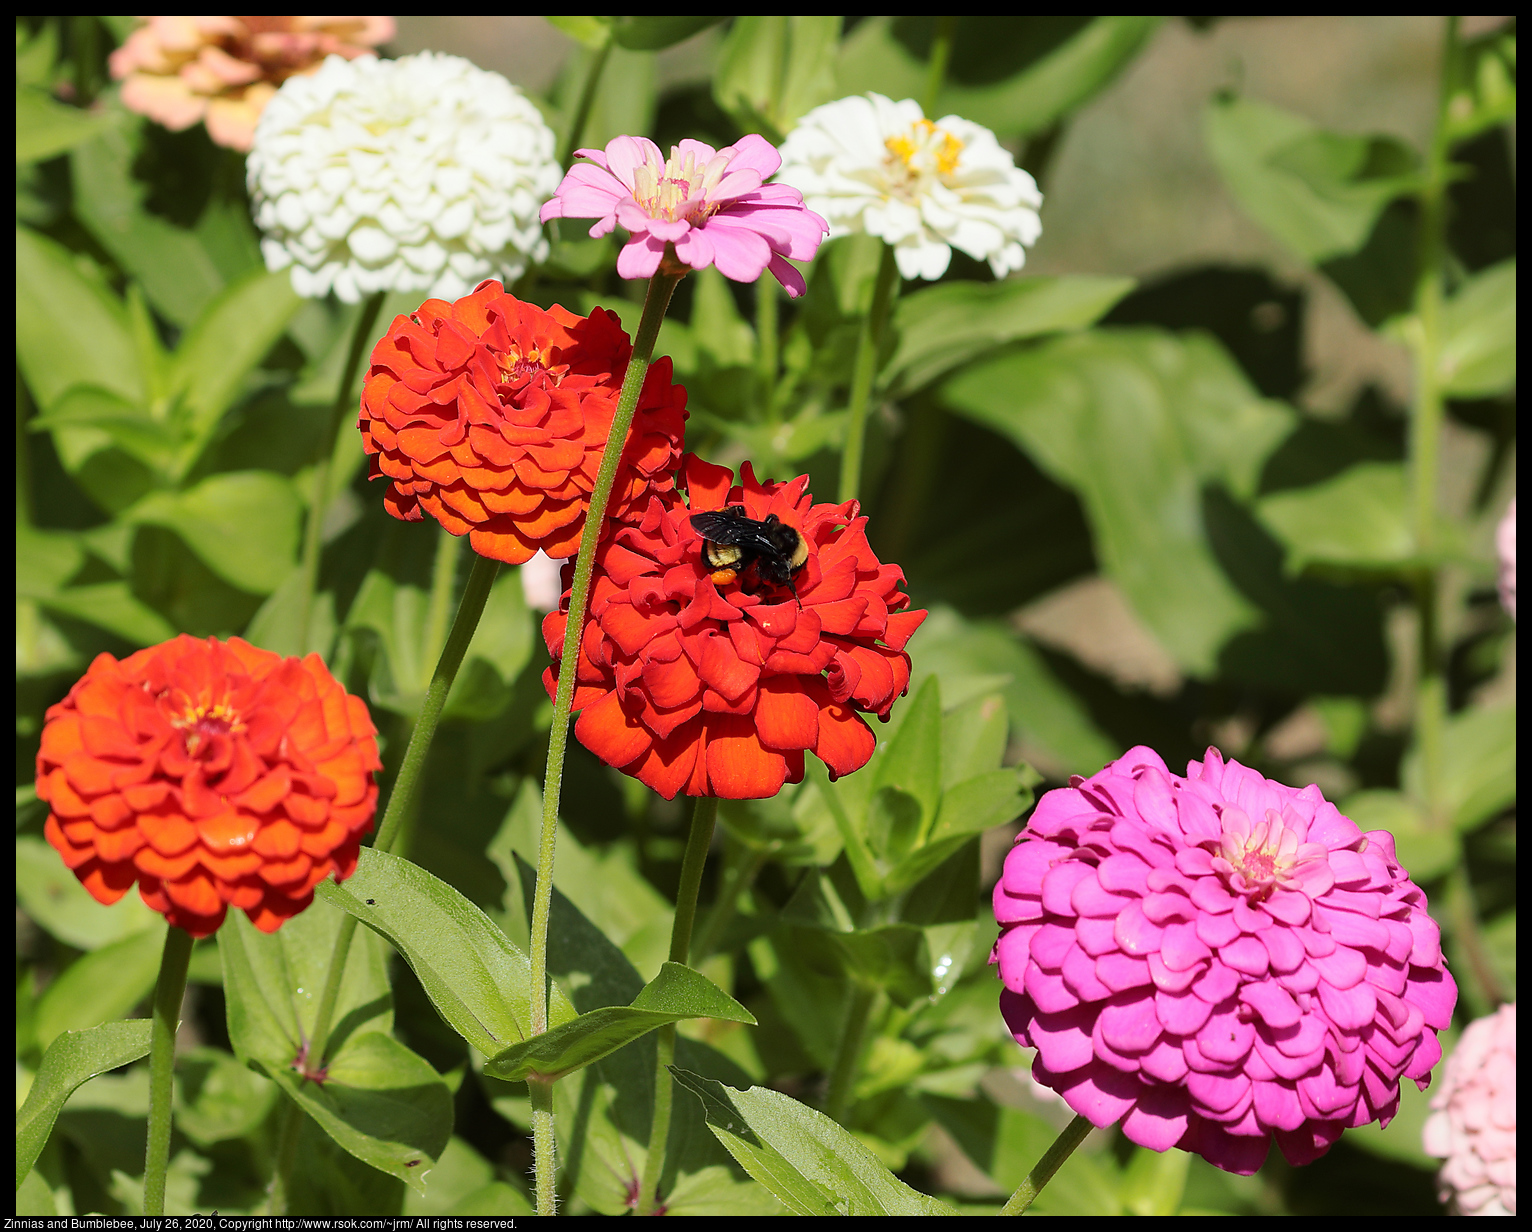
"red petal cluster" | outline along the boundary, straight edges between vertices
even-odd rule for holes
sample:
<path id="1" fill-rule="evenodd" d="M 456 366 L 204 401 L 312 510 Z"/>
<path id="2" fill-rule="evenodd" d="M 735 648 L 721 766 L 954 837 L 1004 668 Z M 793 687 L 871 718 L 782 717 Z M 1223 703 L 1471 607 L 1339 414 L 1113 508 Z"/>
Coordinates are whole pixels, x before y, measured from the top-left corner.
<path id="1" fill-rule="evenodd" d="M 245 910 L 257 927 L 270 933 L 312 901 L 314 887 L 332 872 L 341 881 L 356 869 L 361 837 L 371 828 L 378 792 L 371 773 L 381 768 L 373 725 L 363 700 L 348 694 L 316 655 L 289 659 L 234 638 L 225 642 L 181 636 L 121 660 L 100 654 L 62 702 L 48 709 L 35 771 L 38 796 L 51 806 L 44 834 L 94 898 L 106 905 L 119 900 L 136 881 L 145 903 L 197 938 L 216 932 L 230 906 Z"/>
<path id="2" fill-rule="evenodd" d="M 518 565 L 540 549 L 553 558 L 577 553 L 589 498 L 613 417 L 632 345 L 614 314 L 600 308 L 584 319 L 556 305 L 547 311 L 515 299 L 489 280 L 458 301 L 427 300 L 413 316 L 398 316 L 372 353 L 359 422 L 374 477 L 393 480 L 384 504 L 395 517 L 414 522 L 429 514 L 454 535 L 468 534 L 477 554 Z M 655 360 L 647 375 L 607 513 L 620 520 L 640 517 L 651 494 L 673 492 L 686 418 L 686 390 L 673 383 L 670 358 Z"/>
<path id="3" fill-rule="evenodd" d="M 910 661 L 903 648 L 926 614 L 907 611 L 900 567 L 880 564 L 869 546 L 856 503 L 813 504 L 804 475 L 788 483 L 759 483 L 746 463 L 741 485 L 731 486 L 732 472 L 687 456 L 684 473 L 689 500 L 651 498 L 641 521 L 617 527 L 597 549 L 591 608 L 579 660 L 574 708 L 582 711 L 575 730 L 578 739 L 596 755 L 672 799 L 678 793 L 739 799 L 768 797 L 804 774 L 803 752 L 813 751 L 836 776 L 861 768 L 873 753 L 875 738 L 859 711 L 884 717 L 909 683 Z M 803 534 L 809 557 L 794 577 L 797 595 L 761 581 L 751 569 L 719 587 L 702 557 L 703 539 L 690 524 L 690 513 L 741 503 L 752 520 L 774 515 Z M 544 637 L 555 658 L 562 654 L 566 615 L 557 611 L 544 619 Z M 556 689 L 557 662 L 543 677 L 550 697 Z"/>

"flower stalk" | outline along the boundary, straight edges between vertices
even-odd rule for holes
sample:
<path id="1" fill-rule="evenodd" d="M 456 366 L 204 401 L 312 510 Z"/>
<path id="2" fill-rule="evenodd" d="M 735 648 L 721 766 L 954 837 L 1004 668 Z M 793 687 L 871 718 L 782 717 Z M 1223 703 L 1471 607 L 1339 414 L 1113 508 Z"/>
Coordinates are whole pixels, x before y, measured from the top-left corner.
<path id="1" fill-rule="evenodd" d="M 823 1112 L 833 1120 L 843 1123 L 851 1102 L 851 1098 L 863 1054 L 877 989 L 855 983 L 847 1007 L 845 1020 L 829 1079 Z"/>
<path id="2" fill-rule="evenodd" d="M 1418 565 L 1414 586 L 1418 616 L 1419 676 L 1416 710 L 1416 731 L 1428 817 L 1438 824 L 1446 824 L 1438 814 L 1441 802 L 1442 746 L 1447 704 L 1444 654 L 1441 643 L 1437 569 L 1431 560 L 1435 547 L 1441 430 L 1445 404 L 1440 375 L 1447 187 L 1449 178 L 1448 106 L 1454 89 L 1460 45 L 1457 16 L 1446 17 L 1436 122 L 1426 161 L 1421 191 L 1413 329 L 1410 338 L 1415 370 L 1415 395 L 1409 430 L 1410 515 Z"/>
<path id="3" fill-rule="evenodd" d="M 144 1215 L 163 1216 L 165 1207 L 165 1190 L 172 1120 L 174 1052 L 180 1009 L 185 990 L 193 939 L 185 930 L 171 925 L 167 931 L 153 1005 L 150 1058 L 150 1091 L 144 1179 Z"/>
<path id="4" fill-rule="evenodd" d="M 862 320 L 855 363 L 841 467 L 838 499 L 842 502 L 859 498 L 865 439 L 865 422 L 898 273 L 893 248 L 884 242 L 870 309 Z"/>
<path id="5" fill-rule="evenodd" d="M 294 653 L 301 656 L 309 651 L 312 616 L 318 584 L 325 516 L 330 503 L 335 450 L 347 410 L 356 408 L 351 393 L 362 357 L 381 308 L 384 292 L 378 291 L 364 301 L 356 318 L 350 345 L 326 431 L 322 434 L 317 450 L 309 517 L 306 525 L 302 559 L 303 595 Z"/>
<path id="6" fill-rule="evenodd" d="M 668 961 L 683 964 L 688 963 L 701 879 L 716 820 L 718 801 L 716 797 L 697 797 L 683 860 Z M 673 1078 L 669 1069 L 675 1060 L 676 1026 L 670 1023 L 657 1031 L 657 1063 L 655 1075 L 655 1099 L 648 1152 L 639 1192 L 638 1216 L 654 1215 L 659 1200 L 658 1185 L 663 1170 L 673 1102 Z"/>
<path id="7" fill-rule="evenodd" d="M 618 468 L 666 308 L 685 269 L 677 271 L 667 261 L 653 276 L 587 511 L 575 568 L 565 629 L 565 645 L 576 649 L 581 644 L 596 550 Z M 544 782 L 544 805 L 531 926 L 531 1035 L 543 1034 L 548 1028 L 547 944 L 559 801 L 579 654 L 570 652 L 561 659 Z M 531 1081 L 536 1202 L 539 1215 L 554 1214 L 555 1153 L 551 1081 Z"/>
<path id="8" fill-rule="evenodd" d="M 1000 1215 L 1019 1215 L 1024 1214 L 1057 1170 L 1083 1141 L 1093 1127 L 1092 1123 L 1082 1115 L 1076 1115 L 1021 1184 L 1001 1210 Z"/>

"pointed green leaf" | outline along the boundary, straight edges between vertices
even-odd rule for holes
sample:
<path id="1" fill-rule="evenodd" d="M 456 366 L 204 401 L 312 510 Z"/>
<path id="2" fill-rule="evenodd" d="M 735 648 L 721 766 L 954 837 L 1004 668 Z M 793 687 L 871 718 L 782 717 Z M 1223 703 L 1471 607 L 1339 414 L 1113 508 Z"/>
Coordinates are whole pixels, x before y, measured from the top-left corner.
<path id="1" fill-rule="evenodd" d="M 888 836 L 897 833 L 898 827 L 886 829 L 882 844 L 874 837 L 874 850 L 896 859 L 919 836 L 923 836 L 936 816 L 941 794 L 942 712 L 939 680 L 933 675 L 924 681 L 905 707 L 897 732 L 879 752 L 873 784 L 874 794 L 884 788 L 896 788 L 916 805 L 915 831 L 903 839 L 903 850 L 898 850 L 888 845 Z M 868 824 L 870 833 L 875 829 L 870 809 Z M 890 804 L 896 813 L 900 805 Z"/>
<path id="2" fill-rule="evenodd" d="M 156 914 L 147 907 L 135 891 L 107 907 L 93 898 L 46 840 L 31 834 L 18 834 L 15 847 L 16 895 L 21 906 L 37 925 L 62 942 L 88 952 L 149 930 L 157 921 Z"/>
<path id="3" fill-rule="evenodd" d="M 723 20 L 724 14 L 703 13 L 683 16 L 622 16 L 605 19 L 611 22 L 612 36 L 617 45 L 634 50 L 658 51 L 678 43 Z"/>
<path id="4" fill-rule="evenodd" d="M 16 87 L 16 164 L 20 164 L 50 159 L 95 137 L 113 118 L 107 113 L 94 113 L 60 103 L 43 90 L 23 85 L 19 80 Z"/>
<path id="5" fill-rule="evenodd" d="M 1516 800 L 1516 710 L 1513 706 L 1495 709 L 1470 709 L 1449 717 L 1442 732 L 1438 809 L 1458 832 L 1468 832 Z M 1401 776 L 1404 789 L 1418 801 L 1428 800 L 1418 747 L 1407 755 Z"/>
<path id="6" fill-rule="evenodd" d="M 1470 278 L 1445 305 L 1442 313 L 1443 343 L 1439 362 L 1444 394 L 1461 398 L 1493 397 L 1516 387 L 1516 263 L 1514 258 L 1482 271 Z"/>
<path id="7" fill-rule="evenodd" d="M 842 20 L 839 15 L 796 16 L 774 15 L 737 16 L 721 49 L 713 80 L 713 95 L 718 104 L 748 129 L 763 131 L 770 140 L 779 142 L 803 114 L 836 96 L 834 68 Z"/>
<path id="8" fill-rule="evenodd" d="M 897 1216 L 957 1215 L 951 1207 L 906 1185 L 892 1174 L 865 1145 L 831 1119 L 782 1093 L 757 1086 L 741 1092 L 674 1066 L 670 1068 L 678 1083 L 702 1101 L 709 1128 L 748 1173 L 774 1193 L 793 1213 L 802 1215 Z"/>
<path id="9" fill-rule="evenodd" d="M 17 1185 L 18 1189 L 45 1145 L 61 1108 L 75 1089 L 88 1079 L 144 1057 L 149 1053 L 151 1022 L 147 1019 L 107 1023 L 84 1031 L 63 1033 L 51 1043 L 44 1055 L 22 1108 L 17 1112 Z"/>
<path id="10" fill-rule="evenodd" d="M 272 472 L 255 470 L 215 474 L 183 492 L 151 492 L 122 515 L 128 521 L 163 526 L 175 532 L 211 571 L 232 585 L 255 594 L 270 594 L 295 568 L 303 504 L 288 477 Z"/>
<path id="11" fill-rule="evenodd" d="M 504 1080 L 519 1081 L 534 1073 L 556 1078 L 598 1060 L 661 1026 L 687 1018 L 711 1018 L 754 1025 L 756 1020 L 746 1009 L 700 973 L 677 963 L 666 962 L 656 978 L 644 987 L 629 1007 L 615 1006 L 599 1008 L 505 1050 L 485 1063 L 484 1072 Z"/>
<path id="12" fill-rule="evenodd" d="M 1258 516 L 1286 546 L 1286 569 L 1295 574 L 1311 563 L 1374 569 L 1406 566 L 1415 559 L 1413 534 L 1407 520 L 1405 475 L 1400 464 L 1364 462 L 1320 483 L 1301 489 L 1281 491 L 1258 501 Z"/>
<path id="13" fill-rule="evenodd" d="M 1095 323 L 1135 287 L 1134 279 L 1087 275 L 1015 278 L 993 283 L 961 281 L 939 283 L 902 296 L 895 307 L 893 323 L 899 342 L 887 366 L 892 396 L 906 396 L 984 352 L 1005 344 L 1051 333 L 1081 330 Z"/>
<path id="14" fill-rule="evenodd" d="M 158 975 L 165 936 L 164 921 L 157 920 L 146 930 L 120 939 L 75 959 L 48 987 L 38 1004 L 35 1027 L 39 1044 L 45 1048 L 66 1031 L 79 1031 L 124 1016 L 152 993 Z"/>
<path id="15" fill-rule="evenodd" d="M 33 419 L 28 426 L 28 430 L 53 432 L 63 429 L 94 429 L 103 434 L 123 452 L 139 459 L 159 474 L 172 476 L 181 438 L 171 425 L 151 418 L 143 404 L 130 401 L 97 386 L 76 385 L 63 393 L 47 411 Z"/>

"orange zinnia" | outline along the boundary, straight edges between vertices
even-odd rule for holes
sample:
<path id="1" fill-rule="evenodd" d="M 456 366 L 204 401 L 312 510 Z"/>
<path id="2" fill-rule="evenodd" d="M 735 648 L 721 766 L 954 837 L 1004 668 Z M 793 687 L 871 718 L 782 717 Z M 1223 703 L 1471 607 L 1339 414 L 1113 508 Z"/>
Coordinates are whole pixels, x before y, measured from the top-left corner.
<path id="1" fill-rule="evenodd" d="M 316 655 L 289 659 L 234 638 L 222 641 L 181 636 L 121 660 L 101 653 L 63 701 L 48 709 L 37 760 L 36 792 L 51 807 L 44 834 L 93 897 L 105 905 L 118 901 L 136 881 L 144 902 L 196 938 L 216 932 L 230 905 L 245 910 L 257 927 L 270 933 L 312 901 L 314 886 L 332 872 L 341 881 L 356 869 L 361 837 L 371 828 L 378 792 L 371 773 L 381 768 L 373 725 L 363 700 L 348 694 Z"/>
<path id="2" fill-rule="evenodd" d="M 375 477 L 393 480 L 384 504 L 393 516 L 415 522 L 428 513 L 453 535 L 467 534 L 476 553 L 507 563 L 520 565 L 540 548 L 551 558 L 575 555 L 632 347 L 616 316 L 600 307 L 584 319 L 556 305 L 547 311 L 509 296 L 498 282 L 488 281 L 455 303 L 428 299 L 413 316 L 399 316 L 373 351 L 359 423 Z M 672 382 L 672 361 L 664 356 L 649 367 L 607 515 L 620 521 L 641 515 L 650 494 L 672 492 L 683 440 L 687 391 Z"/>
<path id="3" fill-rule="evenodd" d="M 819 756 L 834 777 L 861 768 L 872 755 L 876 739 L 859 711 L 886 719 L 894 700 L 906 691 L 911 672 L 904 646 L 926 614 L 908 610 L 899 566 L 880 564 L 868 544 L 856 502 L 813 504 L 804 475 L 788 483 L 759 483 L 746 463 L 740 485 L 731 486 L 732 472 L 688 456 L 684 471 L 689 500 L 652 498 L 641 521 L 619 527 L 597 547 L 591 610 L 579 659 L 574 707 L 581 711 L 575 735 L 593 753 L 671 799 L 678 793 L 740 799 L 772 796 L 788 781 L 802 781 L 805 750 Z M 771 513 L 802 536 L 808 555 L 791 579 L 793 591 L 762 578 L 759 568 L 715 572 L 703 559 L 703 538 L 690 523 L 692 513 L 741 504 L 747 517 L 761 522 Z M 554 657 L 562 655 L 566 615 L 558 611 L 544 619 L 544 637 Z M 557 662 L 543 677 L 551 697 L 556 685 Z"/>

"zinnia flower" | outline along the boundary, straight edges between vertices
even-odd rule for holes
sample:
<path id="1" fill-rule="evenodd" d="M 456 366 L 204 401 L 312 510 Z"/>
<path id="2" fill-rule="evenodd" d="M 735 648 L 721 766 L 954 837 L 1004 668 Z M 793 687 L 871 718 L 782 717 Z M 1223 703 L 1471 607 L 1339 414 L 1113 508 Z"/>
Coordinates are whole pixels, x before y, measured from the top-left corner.
<path id="1" fill-rule="evenodd" d="M 340 881 L 356 870 L 361 837 L 371 828 L 378 792 L 371 773 L 381 768 L 373 726 L 364 701 L 345 692 L 317 655 L 287 659 L 233 637 L 226 642 L 181 636 L 121 660 L 101 653 L 63 701 L 48 709 L 37 760 L 36 792 L 51 807 L 44 834 L 94 898 L 111 905 L 137 881 L 144 902 L 196 938 L 216 932 L 230 906 L 244 909 L 257 927 L 270 933 L 311 902 L 315 885 L 333 872 Z"/>
<path id="2" fill-rule="evenodd" d="M 877 93 L 825 103 L 806 114 L 783 142 L 780 181 L 801 189 L 807 205 L 829 219 L 831 237 L 863 232 L 880 237 L 892 247 L 903 278 L 939 279 L 948 269 L 952 246 L 989 263 L 997 279 L 1024 265 L 1024 245 L 1035 244 L 1040 234 L 1041 195 L 1033 178 L 1018 167 L 988 129 L 953 114 L 931 123 L 913 99 L 896 103 Z"/>
<path id="3" fill-rule="evenodd" d="M 320 298 L 332 289 L 346 303 L 380 290 L 418 291 L 448 299 L 460 296 L 487 277 L 517 278 L 547 251 L 537 211 L 559 181 L 553 134 L 534 105 L 506 79 L 458 57 L 426 52 L 392 61 L 330 58 L 315 76 L 288 80 L 264 112 L 247 165 L 247 177 L 267 268 L 291 268 L 294 289 L 301 295 Z"/>
<path id="4" fill-rule="evenodd" d="M 556 305 L 547 311 L 511 298 L 497 282 L 487 282 L 454 303 L 428 299 L 412 316 L 398 316 L 373 352 L 359 420 L 366 452 L 373 457 L 371 477 L 393 480 L 384 503 L 394 517 L 417 522 L 427 513 L 454 535 L 469 534 L 472 548 L 481 555 L 518 565 L 541 548 L 553 558 L 577 553 L 587 508 L 632 347 L 614 314 L 599 308 L 584 319 Z M 672 383 L 672 362 L 662 356 L 648 370 L 608 510 L 610 518 L 641 518 L 651 491 L 673 491 L 686 418 L 686 390 Z"/>
<path id="5" fill-rule="evenodd" d="M 1468 1215 L 1516 1215 L 1516 1006 L 1511 1004 L 1468 1024 L 1444 1069 L 1440 1088 L 1431 1099 L 1432 1112 L 1423 1129 L 1425 1151 L 1446 1160 L 1439 1176 L 1440 1197 L 1457 1213 Z"/>
<path id="6" fill-rule="evenodd" d="M 786 261 L 812 259 L 826 231 L 826 221 L 805 207 L 799 191 L 784 184 L 764 184 L 782 162 L 777 150 L 760 135 L 750 134 L 721 151 L 696 140 L 683 140 L 665 160 L 658 146 L 644 137 L 618 136 L 604 150 L 580 149 L 575 154 L 592 162 L 573 166 L 541 212 L 541 219 L 597 217 L 590 236 L 605 236 L 619 223 L 631 237 L 618 256 L 617 273 L 627 280 L 654 276 L 669 244 L 681 264 L 697 270 L 713 264 L 727 277 L 740 282 L 755 282 L 767 268 L 795 298 L 805 291 L 803 276 Z"/>
<path id="7" fill-rule="evenodd" d="M 203 16 L 149 16 L 108 59 L 113 79 L 125 79 L 121 94 L 123 104 L 172 130 L 183 130 L 203 119 L 214 142 L 244 152 L 250 149 L 257 122 L 279 85 L 293 76 L 314 73 L 330 54 L 352 59 L 393 38 L 396 28 L 391 16 Z"/>
<path id="8" fill-rule="evenodd" d="M 594 754 L 665 795 L 765 798 L 804 775 L 804 751 L 814 752 L 835 777 L 859 769 L 871 757 L 876 741 L 861 712 L 886 716 L 909 682 L 910 662 L 903 648 L 926 614 L 906 611 L 902 569 L 875 559 L 855 503 L 813 504 L 804 475 L 788 483 L 759 483 L 746 463 L 741 486 L 731 486 L 732 473 L 688 455 L 684 475 L 691 505 L 653 495 L 641 522 L 622 525 L 598 546 L 590 611 L 576 677 L 577 738 Z M 796 591 L 764 581 L 749 567 L 731 577 L 717 574 L 703 561 L 703 539 L 689 522 L 691 513 L 742 504 L 747 517 L 763 522 L 770 513 L 801 533 L 808 557 L 791 579 Z M 556 659 L 564 651 L 565 612 L 554 612 L 543 621 L 544 638 Z M 543 675 L 550 697 L 556 689 L 557 663 Z"/>
<path id="9" fill-rule="evenodd" d="M 1306 1164 L 1323 1154 L 1345 1128 L 1394 1117 L 1402 1076 L 1424 1089 L 1442 1052 L 1435 1033 L 1447 1026 L 1457 997 L 1424 896 L 1397 861 L 1391 834 L 1362 831 L 1310 786 L 1299 791 L 1271 781 L 1212 750 L 1183 777 L 1169 773 L 1158 754 L 1139 746 L 1092 777 L 1045 794 L 1006 860 L 993 900 L 1001 932 L 992 955 L 1004 983 L 1000 1006 L 1018 1042 L 1038 1050 L 1033 1075 L 1098 1127 L 1120 1121 L 1128 1139 L 1157 1151 L 1180 1146 L 1229 1171 L 1250 1175 L 1262 1164 L 1272 1134 L 1291 1164 Z"/>
<path id="10" fill-rule="evenodd" d="M 1513 496 L 1506 513 L 1497 527 L 1496 545 L 1499 562 L 1499 588 L 1502 604 L 1515 621 L 1516 615 L 1516 502 Z"/>

